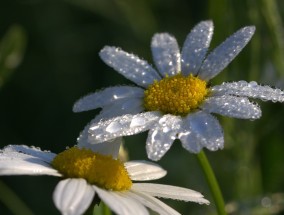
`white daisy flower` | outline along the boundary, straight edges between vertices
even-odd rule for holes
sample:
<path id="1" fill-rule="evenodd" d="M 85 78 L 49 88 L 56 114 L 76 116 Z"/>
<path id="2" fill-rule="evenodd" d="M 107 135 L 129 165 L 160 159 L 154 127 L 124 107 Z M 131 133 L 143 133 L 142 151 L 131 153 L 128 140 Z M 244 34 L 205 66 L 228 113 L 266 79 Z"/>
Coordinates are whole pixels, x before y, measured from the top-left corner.
<path id="1" fill-rule="evenodd" d="M 134 55 L 123 51 L 119 48 L 106 46 L 100 51 L 100 57 L 104 62 L 138 86 L 124 86 L 110 87 L 86 96 L 77 101 L 73 108 L 74 112 L 85 111 L 102 107 L 102 112 L 85 129 L 79 139 L 79 145 L 86 141 L 93 144 L 110 140 L 117 137 L 130 135 L 149 130 L 146 146 L 148 157 L 153 160 L 159 160 L 169 149 L 175 139 L 180 139 L 183 147 L 191 152 L 198 153 L 204 147 L 213 151 L 224 148 L 224 137 L 222 129 L 218 121 L 211 113 L 243 119 L 256 119 L 261 117 L 261 110 L 258 105 L 250 101 L 247 97 L 284 102 L 284 94 L 281 90 L 259 85 L 255 82 L 237 81 L 239 82 L 225 83 L 212 87 L 208 85 L 208 81 L 220 73 L 238 54 L 250 40 L 255 31 L 255 26 L 243 27 L 228 38 L 210 53 L 206 55 L 213 33 L 213 23 L 209 21 L 203 21 L 196 25 L 187 37 L 180 53 L 176 39 L 168 33 L 155 34 L 152 39 L 151 48 L 157 71 L 150 64 Z"/>
<path id="2" fill-rule="evenodd" d="M 118 160 L 113 159 L 111 156 L 107 156 L 96 153 L 89 149 L 73 147 L 57 155 L 53 153 L 39 150 L 38 148 L 21 145 L 9 145 L 0 151 L 0 175 L 48 175 L 66 178 L 58 183 L 53 194 L 53 199 L 56 206 L 64 215 L 79 215 L 84 213 L 90 205 L 95 195 L 96 195 L 111 208 L 111 210 L 120 215 L 129 215 L 138 214 L 145 215 L 149 213 L 146 207 L 161 214 L 180 214 L 156 198 L 154 197 L 168 198 L 185 201 L 190 201 L 202 204 L 209 204 L 209 202 L 198 192 L 189 189 L 167 185 L 148 183 L 132 183 L 132 180 L 145 181 L 158 179 L 166 175 L 166 171 L 156 164 L 144 161 L 130 161 L 123 164 Z"/>

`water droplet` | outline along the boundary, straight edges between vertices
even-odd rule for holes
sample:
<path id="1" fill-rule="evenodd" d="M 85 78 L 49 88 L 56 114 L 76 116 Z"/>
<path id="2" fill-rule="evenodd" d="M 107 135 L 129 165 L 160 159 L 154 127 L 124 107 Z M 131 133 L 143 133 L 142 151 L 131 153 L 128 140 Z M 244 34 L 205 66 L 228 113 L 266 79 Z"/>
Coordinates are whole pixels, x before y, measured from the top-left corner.
<path id="1" fill-rule="evenodd" d="M 134 128 L 133 127 L 141 126 L 145 125 L 146 121 L 145 118 L 137 116 L 138 117 L 133 118 L 130 124 L 130 127 Z"/>
<path id="2" fill-rule="evenodd" d="M 117 122 L 118 121 L 114 121 L 112 122 L 107 126 L 105 130 L 110 133 L 114 133 L 120 130 L 121 130 L 121 123 Z"/>
<path id="3" fill-rule="evenodd" d="M 248 87 L 254 87 L 258 86 L 257 82 L 253 81 L 252 81 L 248 83 Z"/>

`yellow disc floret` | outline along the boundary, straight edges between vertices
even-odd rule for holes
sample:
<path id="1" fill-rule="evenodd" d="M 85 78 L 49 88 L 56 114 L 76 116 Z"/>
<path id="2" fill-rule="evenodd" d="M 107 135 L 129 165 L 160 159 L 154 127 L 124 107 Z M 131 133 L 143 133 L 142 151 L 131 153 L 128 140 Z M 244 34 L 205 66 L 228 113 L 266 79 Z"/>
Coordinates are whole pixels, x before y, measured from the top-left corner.
<path id="1" fill-rule="evenodd" d="M 64 177 L 73 178 L 84 178 L 87 182 L 109 190 L 114 190 L 118 191 L 127 190 L 131 188 L 132 182 L 122 162 L 114 159 L 110 156 L 105 156 L 94 152 L 88 149 L 82 149 L 75 147 L 73 147 L 61 153 L 60 153 L 53 159 L 52 163 L 53 167 L 59 171 Z"/>
<path id="2" fill-rule="evenodd" d="M 144 105 L 147 110 L 152 111 L 158 111 L 175 115 L 179 115 L 183 116 L 193 110 L 197 108 L 204 99 L 208 92 L 206 82 L 198 78 L 191 75 L 185 77 L 181 74 L 177 74 L 177 75 L 169 77 L 168 76 L 163 79 L 159 81 L 155 81 L 144 93 Z"/>

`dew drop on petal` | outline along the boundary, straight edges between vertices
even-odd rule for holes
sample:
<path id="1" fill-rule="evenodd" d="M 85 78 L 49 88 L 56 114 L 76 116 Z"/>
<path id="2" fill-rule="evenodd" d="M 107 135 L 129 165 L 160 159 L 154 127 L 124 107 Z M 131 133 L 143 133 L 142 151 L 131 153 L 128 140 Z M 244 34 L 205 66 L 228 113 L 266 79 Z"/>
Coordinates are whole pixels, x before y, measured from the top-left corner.
<path id="1" fill-rule="evenodd" d="M 119 131 L 120 129 L 121 131 L 121 126 L 122 126 L 120 122 L 115 121 L 113 122 L 112 122 L 107 126 L 105 130 L 110 133 L 114 133 Z"/>
<path id="2" fill-rule="evenodd" d="M 130 124 L 130 126 L 131 128 L 144 125 L 146 123 L 146 119 L 143 117 L 138 116 L 134 118 L 133 118 Z"/>

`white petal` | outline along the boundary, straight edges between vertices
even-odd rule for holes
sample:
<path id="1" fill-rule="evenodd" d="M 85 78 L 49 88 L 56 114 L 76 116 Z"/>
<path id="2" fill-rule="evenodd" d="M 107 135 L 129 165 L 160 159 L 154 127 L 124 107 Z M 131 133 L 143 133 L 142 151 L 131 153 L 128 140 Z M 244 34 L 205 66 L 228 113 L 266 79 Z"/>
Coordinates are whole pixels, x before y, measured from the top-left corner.
<path id="1" fill-rule="evenodd" d="M 179 133 L 179 138 L 181 142 L 183 147 L 187 150 L 194 153 L 198 153 L 202 150 L 203 146 L 201 142 L 200 137 L 195 133 L 190 131 L 190 127 L 188 127 L 187 130 L 185 130 Z"/>
<path id="2" fill-rule="evenodd" d="M 172 36 L 167 33 L 162 33 L 160 34 L 156 34 L 153 36 L 151 45 L 152 53 L 155 64 L 158 69 L 158 71 L 165 77 L 167 73 L 170 76 L 177 74 L 181 70 L 180 65 L 180 53 L 178 45 L 176 39 Z"/>
<path id="3" fill-rule="evenodd" d="M 86 125 L 83 131 L 82 131 L 77 139 L 78 145 L 78 147 L 83 148 L 91 149 L 92 151 L 105 155 L 110 155 L 114 158 L 117 158 L 118 156 L 119 150 L 121 145 L 123 141 L 121 137 L 116 138 L 109 141 L 104 142 L 100 143 L 94 142 L 88 138 L 88 131 L 91 125 L 92 124 L 99 121 L 97 117 L 91 121 L 87 126 Z"/>
<path id="4" fill-rule="evenodd" d="M 213 25 L 212 21 L 203 21 L 196 25 L 188 35 L 184 43 L 182 50 L 181 58 L 183 59 L 181 60 L 182 66 L 182 71 L 184 75 L 188 75 L 191 73 L 194 75 L 196 75 L 205 57 L 207 51 L 210 44 L 213 33 Z"/>
<path id="5" fill-rule="evenodd" d="M 200 69 L 200 71 L 198 74 L 200 78 L 206 81 L 207 81 L 214 77 L 226 67 L 239 53 L 246 45 L 250 40 L 255 31 L 255 27 L 253 26 L 248 26 L 250 27 L 245 27 L 241 29 L 228 38 L 220 45 L 211 52 L 205 60 Z"/>
<path id="6" fill-rule="evenodd" d="M 161 78 L 151 65 L 149 65 L 146 61 L 142 60 L 136 56 L 123 51 L 119 48 L 106 46 L 100 52 L 100 56 L 103 61 L 108 65 L 124 76 L 138 85 L 144 87 L 146 87 L 154 82 L 154 80 L 160 80 Z"/>
<path id="7" fill-rule="evenodd" d="M 134 191 L 146 193 L 152 196 L 170 199 L 194 202 L 201 204 L 209 204 L 208 200 L 204 199 L 202 194 L 196 191 L 190 189 L 174 186 L 158 184 L 148 183 L 134 183 L 132 186 L 131 190 L 136 190 Z"/>
<path id="8" fill-rule="evenodd" d="M 167 172 L 166 170 L 165 170 L 157 164 L 147 161 L 129 161 L 124 164 L 131 179 L 132 180 L 141 181 L 145 181 L 159 179 L 165 176 Z"/>
<path id="9" fill-rule="evenodd" d="M 127 136 L 142 132 L 149 129 L 160 117 L 160 114 L 157 112 L 146 112 L 141 114 L 131 115 L 129 114 L 113 118 L 105 121 L 101 121 L 92 125 L 91 126 L 89 130 L 90 136 L 89 134 L 89 139 L 94 141 L 97 142 L 102 142 L 115 138 L 122 136 Z"/>
<path id="10" fill-rule="evenodd" d="M 96 144 L 87 145 L 87 147 L 85 144 L 85 148 L 88 148 L 95 152 L 96 152 L 103 155 L 109 155 L 116 159 L 117 158 L 118 158 L 120 146 L 122 145 L 123 141 L 124 140 L 120 137 L 116 138 L 111 140 Z"/>
<path id="11" fill-rule="evenodd" d="M 215 151 L 223 148 L 224 142 L 223 132 L 221 127 L 217 119 L 210 114 L 200 111 L 193 114 L 188 115 L 184 121 L 183 127 L 183 131 L 179 133 L 179 137 L 181 141 L 184 148 L 194 153 L 198 153 L 203 146 L 212 151 Z"/>
<path id="12" fill-rule="evenodd" d="M 139 192 L 134 191 L 136 190 L 132 190 L 129 192 L 129 196 L 131 196 L 131 198 L 135 199 L 141 203 L 142 204 L 161 215 L 180 215 L 180 213 L 179 213 L 172 208 L 167 205 L 161 201 L 150 195 L 145 193 Z"/>
<path id="13" fill-rule="evenodd" d="M 118 101 L 113 105 L 109 105 L 104 107 L 102 111 L 89 123 L 85 127 L 77 139 L 78 145 L 79 147 L 92 149 L 92 150 L 105 155 L 112 155 L 115 159 L 118 155 L 119 149 L 122 142 L 122 138 L 117 138 L 114 140 L 112 140 L 98 144 L 95 144 L 99 142 L 98 141 L 94 141 L 94 139 L 90 139 L 89 136 L 89 132 L 88 132 L 90 128 L 94 123 L 98 123 L 100 120 L 104 119 L 104 120 L 126 114 L 136 114 L 142 111 L 143 109 L 141 102 L 142 103 L 141 99 L 132 99 L 134 98 L 126 100 L 127 99 L 122 99 Z"/>
<path id="14" fill-rule="evenodd" d="M 144 91 L 143 89 L 138 87 L 124 86 L 120 86 L 118 87 L 110 87 L 94 93 L 92 93 L 81 98 L 77 101 L 75 103 L 73 107 L 73 111 L 76 112 L 89 111 L 87 110 L 97 109 L 97 108 L 112 104 L 122 99 L 136 98 L 140 98 L 144 96 Z"/>
<path id="15" fill-rule="evenodd" d="M 128 193 L 130 193 L 128 191 L 120 192 L 112 191 L 108 191 L 100 188 L 96 186 L 93 186 L 102 201 L 108 205 L 112 211 L 119 215 L 147 215 L 149 214 L 146 208 L 140 203 L 134 199 L 129 197 Z"/>
<path id="16" fill-rule="evenodd" d="M 282 90 L 278 89 L 274 89 L 268 86 L 262 86 L 253 81 L 248 83 L 249 82 L 243 81 L 238 81 L 240 82 L 224 83 L 221 85 L 211 87 L 211 91 L 212 91 L 214 96 L 217 95 L 229 95 L 242 96 L 260 99 L 264 101 L 272 100 L 274 102 L 284 102 L 284 93 Z"/>
<path id="17" fill-rule="evenodd" d="M 201 107 L 204 111 L 210 112 L 217 113 L 222 115 L 236 118 L 247 119 L 257 119 L 261 117 L 261 111 L 258 105 L 254 104 L 251 102 L 245 97 L 239 97 L 227 95 L 223 95 L 223 96 L 210 97 L 204 101 L 204 102 Z"/>
<path id="18" fill-rule="evenodd" d="M 108 119 L 126 114 L 137 114 L 143 111 L 144 109 L 143 103 L 143 99 L 141 98 L 131 98 L 127 99 L 122 99 L 106 106 L 104 107 L 103 108 L 99 115 L 96 118 L 105 120 Z"/>
<path id="19" fill-rule="evenodd" d="M 20 153 L 23 156 L 28 155 L 32 156 L 48 163 L 49 163 L 53 160 L 56 155 L 56 154 L 49 151 L 42 151 L 40 148 L 32 146 L 31 147 L 24 145 L 8 145 L 10 146 L 6 146 L 1 152 L 12 152 L 10 153 L 16 152 Z"/>
<path id="20" fill-rule="evenodd" d="M 51 167 L 50 163 L 56 154 L 46 151 L 42 151 L 38 148 L 25 146 L 26 145 L 10 145 L 1 150 L 0 151 L 0 175 L 43 175 L 62 176 L 55 169 Z"/>
<path id="21" fill-rule="evenodd" d="M 161 117 L 157 123 L 151 129 L 148 134 L 147 142 L 146 143 L 146 147 L 148 158 L 155 161 L 159 160 L 170 148 L 173 142 L 176 138 L 176 135 L 181 126 L 182 121 L 181 117 L 168 114 Z"/>
<path id="22" fill-rule="evenodd" d="M 91 203 L 93 199 L 95 192 L 92 186 L 91 186 L 83 179 L 67 179 L 60 181 L 56 187 L 54 192 L 53 195 L 53 199 L 56 206 L 60 212 L 64 215 L 78 215 L 82 214 L 87 210 Z"/>
<path id="23" fill-rule="evenodd" d="M 81 148 L 91 149 L 94 152 L 104 155 L 109 155 L 116 159 L 118 156 L 120 147 L 123 142 L 123 141 L 122 137 L 120 137 L 107 141 L 101 143 L 97 143 L 95 144 L 88 140 L 87 141 L 84 135 L 80 136 L 80 142 L 78 143 L 78 147 Z"/>

